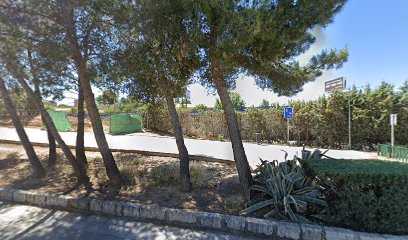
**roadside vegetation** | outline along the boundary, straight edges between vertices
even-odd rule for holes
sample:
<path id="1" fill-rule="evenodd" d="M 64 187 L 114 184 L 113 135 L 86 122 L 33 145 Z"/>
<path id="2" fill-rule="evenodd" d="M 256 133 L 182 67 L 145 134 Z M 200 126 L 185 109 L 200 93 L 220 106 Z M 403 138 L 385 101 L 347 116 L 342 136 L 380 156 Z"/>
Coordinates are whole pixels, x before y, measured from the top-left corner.
<path id="1" fill-rule="evenodd" d="M 326 49 L 313 56 L 303 65 L 296 60 L 317 42 L 312 30 L 329 25 L 342 9 L 347 0 L 279 1 L 192 1 L 188 0 L 108 1 L 31 0 L 21 1 L 5 0 L 0 3 L 0 91 L 5 110 L 18 134 L 24 149 L 0 157 L 0 177 L 2 186 L 44 190 L 59 193 L 69 190 L 74 194 L 133 201 L 166 206 L 236 214 L 256 214 L 262 217 L 295 221 L 345 225 L 362 230 L 407 233 L 404 209 L 396 219 L 394 213 L 407 204 L 399 190 L 406 191 L 406 179 L 400 172 L 392 170 L 394 165 L 381 173 L 374 172 L 356 173 L 351 166 L 360 162 L 351 161 L 343 166 L 341 161 L 331 161 L 334 167 L 337 163 L 345 172 L 326 171 L 325 164 L 330 160 L 323 160 L 318 152 L 311 155 L 314 159 L 297 159 L 281 163 L 264 161 L 255 176 L 250 168 L 242 140 L 253 140 L 256 132 L 261 132 L 265 141 L 280 142 L 285 139 L 281 106 L 263 101 L 260 109 L 253 107 L 242 113 L 246 104 L 234 90 L 237 77 L 244 75 L 254 77 L 259 88 L 281 95 L 292 96 L 301 91 L 304 84 L 313 81 L 328 70 L 341 68 L 348 59 L 348 49 Z M 395 94 L 391 85 L 384 84 L 374 91 L 352 89 L 350 93 L 335 93 L 329 98 L 322 98 L 314 102 L 290 102 L 297 111 L 291 138 L 301 143 L 340 148 L 345 141 L 346 125 L 345 114 L 348 100 L 352 101 L 355 146 L 372 148 L 374 144 L 385 140 L 388 132 L 387 121 L 390 111 L 401 111 L 402 125 L 406 122 L 407 85 Z M 167 158 L 114 154 L 109 147 L 105 134 L 104 118 L 99 107 L 113 104 L 113 112 L 126 112 L 136 108 L 146 119 L 147 128 L 170 133 L 175 136 L 179 158 Z M 226 164 L 193 162 L 184 143 L 184 135 L 200 136 L 231 141 L 235 167 Z M 61 100 L 68 91 L 77 95 L 76 106 L 68 111 L 76 115 L 76 147 L 72 150 L 63 139 L 49 113 L 56 108 L 46 103 L 46 99 Z M 200 121 L 192 121 L 186 89 L 190 83 L 199 83 L 219 97 L 214 111 L 208 111 L 202 106 L 196 107 Z M 49 147 L 37 152 L 26 135 L 23 119 L 37 118 L 47 132 Z M 98 147 L 98 157 L 85 152 L 84 134 L 86 126 L 91 128 Z M 23 105 L 36 109 L 35 113 L 20 114 L 18 110 L 23 95 Z M 406 143 L 407 128 L 402 127 L 397 138 L 401 145 Z M 382 229 L 379 225 L 384 221 L 401 221 L 392 228 Z M 102 96 L 95 98 L 95 88 L 103 92 Z M 176 110 L 176 103 L 182 104 L 182 110 Z M 27 157 L 19 158 L 20 151 L 25 152 Z M 374 202 L 383 202 L 381 210 Z M 372 169 L 372 163 L 361 168 Z M 111 106 L 105 112 L 112 113 Z M 405 173 L 405 165 L 399 169 Z M 333 188 L 336 195 L 330 195 Z M 118 95 L 126 96 L 119 100 Z M 364 123 L 369 129 L 361 127 Z"/>

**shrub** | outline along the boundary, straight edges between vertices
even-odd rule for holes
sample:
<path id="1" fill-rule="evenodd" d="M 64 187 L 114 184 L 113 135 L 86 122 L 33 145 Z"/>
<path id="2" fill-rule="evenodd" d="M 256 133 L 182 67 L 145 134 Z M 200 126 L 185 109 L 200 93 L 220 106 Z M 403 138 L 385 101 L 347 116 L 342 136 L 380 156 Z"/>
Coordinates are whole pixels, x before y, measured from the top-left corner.
<path id="1" fill-rule="evenodd" d="M 152 178 L 156 185 L 165 185 L 172 184 L 176 181 L 178 181 L 179 171 L 179 165 L 174 163 L 170 163 L 168 164 L 164 164 L 159 166 L 152 169 Z"/>
<path id="2" fill-rule="evenodd" d="M 44 106 L 45 110 L 49 110 L 54 111 L 56 110 L 56 107 L 52 105 L 48 104 L 44 104 Z"/>
<path id="3" fill-rule="evenodd" d="M 223 134 L 219 134 L 217 138 L 218 141 L 224 141 L 225 139 L 225 138 Z"/>
<path id="4" fill-rule="evenodd" d="M 159 166 L 152 169 L 152 178 L 156 185 L 171 185 L 178 184 L 180 179 L 179 174 L 179 163 L 173 162 L 175 163 L 164 164 Z M 207 168 L 201 164 L 196 162 L 190 162 L 190 174 L 192 185 L 196 187 L 207 187 L 209 179 L 208 175 Z"/>
<path id="5" fill-rule="evenodd" d="M 60 104 L 59 103 L 58 108 L 65 108 L 65 109 L 69 108 L 69 106 L 65 104 Z"/>
<path id="6" fill-rule="evenodd" d="M 200 111 L 201 112 L 209 110 L 207 109 L 209 108 L 205 105 L 203 104 L 200 104 L 196 105 L 193 109 L 193 110 Z"/>
<path id="7" fill-rule="evenodd" d="M 77 107 L 73 107 L 71 108 L 69 113 L 72 114 L 77 114 L 78 112 L 78 108 Z"/>
<path id="8" fill-rule="evenodd" d="M 137 179 L 139 174 L 139 166 L 137 165 L 119 165 L 119 170 L 121 174 L 126 185 L 134 185 L 137 183 Z"/>
<path id="9" fill-rule="evenodd" d="M 383 233 L 405 234 L 408 233 L 408 199 L 407 195 L 408 189 L 408 164 L 375 160 L 338 160 L 332 159 L 316 160 L 305 161 L 305 167 L 308 173 L 315 176 L 318 180 L 320 185 L 324 187 L 324 194 L 328 202 L 330 217 L 323 218 L 338 225 L 362 231 L 371 231 Z"/>
<path id="10" fill-rule="evenodd" d="M 327 207 L 327 203 L 324 201 L 324 197 L 311 179 L 306 176 L 302 168 L 300 159 L 295 158 L 294 160 L 287 161 L 279 163 L 276 160 L 272 162 L 264 161 L 258 168 L 258 173 L 255 178 L 256 184 L 249 188 L 259 194 L 251 201 L 249 207 L 241 211 L 241 215 L 247 215 L 255 212 L 262 214 L 264 218 L 286 219 L 298 222 L 308 223 L 312 222 L 308 218 L 312 212 L 318 214 L 310 209 L 310 205 L 315 205 Z"/>

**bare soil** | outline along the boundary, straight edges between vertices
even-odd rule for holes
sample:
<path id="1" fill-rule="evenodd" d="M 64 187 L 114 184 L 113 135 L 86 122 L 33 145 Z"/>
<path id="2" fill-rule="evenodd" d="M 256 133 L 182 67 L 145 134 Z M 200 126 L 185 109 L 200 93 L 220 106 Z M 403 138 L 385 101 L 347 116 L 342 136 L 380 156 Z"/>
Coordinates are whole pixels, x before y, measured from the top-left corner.
<path id="1" fill-rule="evenodd" d="M 40 115 L 37 116 L 29 118 L 25 117 L 21 117 L 21 120 L 24 126 L 32 128 L 41 128 L 43 127 L 43 123 Z M 72 129 L 72 131 L 75 131 L 77 127 L 78 123 L 78 121 L 77 117 L 72 116 L 68 116 L 68 119 Z M 7 127 L 13 127 L 13 122 L 9 119 L 2 119 L 4 120 L 0 120 L 0 126 Z M 85 131 L 90 132 L 92 132 L 92 125 L 89 119 L 85 119 Z M 109 124 L 108 120 L 103 122 L 104 128 L 108 128 Z"/>
<path id="2" fill-rule="evenodd" d="M 208 162 L 192 162 L 190 168 L 193 187 L 193 191 L 188 193 L 181 192 L 178 183 L 178 158 L 147 156 L 138 154 L 120 153 L 114 153 L 117 164 L 126 182 L 126 186 L 116 189 L 111 186 L 105 172 L 100 154 L 96 152 L 86 152 L 89 164 L 88 173 L 95 190 L 90 196 L 103 199 L 113 199 L 146 204 L 160 205 L 165 207 L 198 210 L 229 214 L 237 214 L 244 206 L 244 201 L 235 167 L 227 164 Z M 75 196 L 83 196 L 87 195 L 83 187 L 75 188 L 76 179 L 70 166 L 60 150 L 57 150 L 58 154 L 57 164 L 52 167 L 46 167 L 47 175 L 42 179 L 33 178 L 30 172 L 30 164 L 21 145 L 10 144 L 0 144 L 0 187 L 5 187 L 60 194 L 67 194 Z M 44 167 L 46 165 L 48 149 L 43 147 L 34 147 Z"/>

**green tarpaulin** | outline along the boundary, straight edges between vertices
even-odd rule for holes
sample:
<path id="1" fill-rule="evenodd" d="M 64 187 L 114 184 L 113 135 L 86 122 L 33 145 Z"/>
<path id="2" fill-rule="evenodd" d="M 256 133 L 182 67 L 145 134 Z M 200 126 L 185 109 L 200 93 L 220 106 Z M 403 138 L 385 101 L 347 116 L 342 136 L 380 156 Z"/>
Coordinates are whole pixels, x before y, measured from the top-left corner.
<path id="1" fill-rule="evenodd" d="M 129 133 L 142 132 L 143 128 L 142 122 L 142 118 L 140 115 L 136 114 L 112 114 L 110 117 L 110 133 L 113 134 L 125 134 Z"/>
<path id="2" fill-rule="evenodd" d="M 70 131 L 71 129 L 70 123 L 69 122 L 68 117 L 66 112 L 59 112 L 50 110 L 46 111 L 48 112 L 56 127 L 58 131 L 64 132 L 65 131 Z"/>

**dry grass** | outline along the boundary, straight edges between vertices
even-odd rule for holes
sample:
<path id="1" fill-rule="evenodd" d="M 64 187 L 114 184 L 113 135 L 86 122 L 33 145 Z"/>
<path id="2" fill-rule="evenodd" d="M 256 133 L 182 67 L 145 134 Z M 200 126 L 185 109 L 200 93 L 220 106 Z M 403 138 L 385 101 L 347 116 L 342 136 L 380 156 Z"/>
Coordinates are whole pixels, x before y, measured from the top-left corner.
<path id="1" fill-rule="evenodd" d="M 120 153 L 114 153 L 115 159 L 126 184 L 120 189 L 116 189 L 111 186 L 104 167 L 100 154 L 95 152 L 86 152 L 89 164 L 88 173 L 95 190 L 90 196 L 107 199 L 116 199 L 147 204 L 156 204 L 166 207 L 191 209 L 231 214 L 239 212 L 243 207 L 244 201 L 241 195 L 241 191 L 235 167 L 226 164 L 194 161 L 190 163 L 190 172 L 193 191 L 188 193 L 180 192 L 179 175 L 179 158 L 148 156 L 138 154 Z M 71 167 L 60 151 L 56 166 L 46 169 L 48 175 L 42 179 L 31 178 L 30 166 L 21 146 L 0 144 L 0 187 L 7 187 L 43 191 L 61 194 L 75 185 L 76 180 Z M 44 165 L 46 164 L 48 148 L 34 147 Z M 86 193 L 82 187 L 69 194 L 75 196 L 81 196 Z"/>
<path id="2" fill-rule="evenodd" d="M 161 186 L 165 186 L 180 182 L 180 174 L 179 163 L 174 162 L 168 164 L 160 165 L 152 169 L 151 175 L 153 180 L 156 185 Z M 199 162 L 190 162 L 190 177 L 193 187 L 209 187 L 209 172 L 208 174 L 209 169 Z"/>

